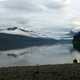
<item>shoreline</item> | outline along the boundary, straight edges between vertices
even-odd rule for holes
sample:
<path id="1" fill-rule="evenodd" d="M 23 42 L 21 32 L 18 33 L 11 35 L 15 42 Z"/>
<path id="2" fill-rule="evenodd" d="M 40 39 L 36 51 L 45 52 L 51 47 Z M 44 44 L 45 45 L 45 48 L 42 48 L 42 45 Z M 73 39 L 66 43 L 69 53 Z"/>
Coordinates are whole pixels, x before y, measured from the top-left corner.
<path id="1" fill-rule="evenodd" d="M 50 65 L 43 65 L 29 66 L 17 66 L 3 67 L 0 68 L 0 80 L 80 80 L 80 64 L 79 63 L 77 64 L 64 64 Z"/>

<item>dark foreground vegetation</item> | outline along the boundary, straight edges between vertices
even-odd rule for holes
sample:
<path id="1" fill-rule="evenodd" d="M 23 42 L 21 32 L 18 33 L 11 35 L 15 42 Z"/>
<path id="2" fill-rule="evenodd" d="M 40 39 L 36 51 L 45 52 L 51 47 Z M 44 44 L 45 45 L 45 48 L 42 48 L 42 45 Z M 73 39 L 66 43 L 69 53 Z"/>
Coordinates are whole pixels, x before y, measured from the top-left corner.
<path id="1" fill-rule="evenodd" d="M 60 65 L 49 65 L 35 66 L 24 66 L 10 67 L 4 67 L 0 68 L 0 80 L 80 80 L 80 64 L 64 64 Z"/>

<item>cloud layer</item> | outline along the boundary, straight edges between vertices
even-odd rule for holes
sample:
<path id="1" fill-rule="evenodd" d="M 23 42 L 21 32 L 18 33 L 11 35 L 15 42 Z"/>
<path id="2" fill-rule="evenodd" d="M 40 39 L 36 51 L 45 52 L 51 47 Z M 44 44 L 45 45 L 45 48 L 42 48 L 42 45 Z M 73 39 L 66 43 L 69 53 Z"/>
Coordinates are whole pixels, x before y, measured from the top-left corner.
<path id="1" fill-rule="evenodd" d="M 47 29 L 54 27 L 59 26 L 59 27 L 63 25 L 64 23 L 65 25 L 67 21 L 66 21 L 68 17 L 67 18 L 68 14 L 68 10 L 69 0 L 5 0 L 0 2 L 1 7 L 0 10 L 1 10 L 0 13 L 0 23 L 2 24 L 6 23 L 5 24 L 13 25 L 11 24 L 16 25 L 17 25 L 21 27 L 21 26 L 25 27 L 23 26 L 27 27 L 27 25 L 32 27 L 30 28 L 33 29 L 40 30 L 44 28 L 44 30 L 46 30 L 45 28 L 49 28 Z"/>
<path id="2" fill-rule="evenodd" d="M 53 10 L 58 10 L 63 8 L 66 7 L 69 0 L 5 0 L 3 3 L 4 7 L 8 9 L 20 10 L 31 11 L 45 11 L 48 10 L 46 11 Z"/>

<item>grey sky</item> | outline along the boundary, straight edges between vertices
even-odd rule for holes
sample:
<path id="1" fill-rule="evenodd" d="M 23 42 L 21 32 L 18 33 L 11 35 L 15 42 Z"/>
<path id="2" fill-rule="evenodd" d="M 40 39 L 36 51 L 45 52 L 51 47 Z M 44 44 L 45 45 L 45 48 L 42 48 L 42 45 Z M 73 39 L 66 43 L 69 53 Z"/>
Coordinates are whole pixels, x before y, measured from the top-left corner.
<path id="1" fill-rule="evenodd" d="M 55 11 L 53 10 L 59 11 L 60 9 L 62 12 L 66 11 L 66 7 L 71 7 L 71 9 L 70 9 L 72 12 L 72 14 L 77 15 L 79 15 L 80 13 L 80 6 L 79 8 L 80 1 L 78 0 L 0 0 L 0 7 L 1 7 L 5 8 L 6 12 L 8 10 L 18 10 L 16 11 L 20 10 L 18 11 L 22 10 L 27 11 L 31 11 L 35 12 L 44 11 L 45 12 L 46 11 L 50 12 L 48 11 Z M 61 10 L 62 9 L 64 8 L 64 11 Z"/>
<path id="2" fill-rule="evenodd" d="M 48 24 L 52 26 L 53 25 L 55 24 L 56 25 L 61 23 L 62 24 L 64 23 L 65 24 L 67 18 L 69 18 L 71 16 L 78 16 L 80 14 L 79 10 L 80 11 L 79 5 L 80 1 L 78 0 L 0 0 L 0 18 L 2 22 L 3 18 L 5 20 L 10 19 L 11 22 L 11 19 L 15 21 L 16 19 L 19 23 L 20 19 L 23 23 L 24 19 L 25 21 L 29 21 L 29 25 L 30 23 L 31 25 L 36 27 L 37 26 L 43 27 L 44 26 L 48 26 Z M 28 20 L 25 20 L 24 17 L 27 17 Z"/>
<path id="3" fill-rule="evenodd" d="M 33 11 L 43 11 L 47 10 L 47 11 L 51 10 L 55 10 L 56 8 L 56 10 L 64 8 L 66 6 L 67 0 L 2 0 L 4 1 L 1 0 L 1 3 L 4 8 L 13 9 L 17 10 L 15 9 L 20 10 Z"/>

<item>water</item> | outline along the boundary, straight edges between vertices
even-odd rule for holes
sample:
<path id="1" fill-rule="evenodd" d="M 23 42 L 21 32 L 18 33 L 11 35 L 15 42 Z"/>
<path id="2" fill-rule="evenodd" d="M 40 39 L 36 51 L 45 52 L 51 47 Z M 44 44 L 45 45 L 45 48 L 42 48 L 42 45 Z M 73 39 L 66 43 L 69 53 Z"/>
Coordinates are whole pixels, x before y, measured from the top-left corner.
<path id="1" fill-rule="evenodd" d="M 44 33 L 42 30 L 37 32 L 35 31 L 31 31 L 27 29 L 27 30 L 21 27 L 22 28 L 16 28 L 16 29 L 9 27 L 11 28 L 7 27 L 9 28 L 2 29 L 0 32 L 0 45 L 1 43 L 0 50 L 0 64 L 1 66 L 14 65 L 31 65 L 42 64 L 40 65 L 45 64 L 57 64 L 72 63 L 73 57 L 72 51 L 71 50 L 73 49 L 72 40 L 72 36 L 68 33 L 70 33 L 70 29 L 65 30 L 65 28 L 59 29 L 54 32 L 49 28 L 44 30 Z M 16 36 L 13 36 L 14 35 Z M 30 40 L 27 40 L 28 39 Z M 38 39 L 40 40 L 37 40 Z"/>
<path id="2" fill-rule="evenodd" d="M 0 66 L 21 65 L 27 65 L 46 64 L 57 64 L 72 63 L 72 61 L 75 56 L 80 54 L 76 54 L 76 53 L 73 49 L 72 40 L 72 36 L 70 33 L 70 31 L 75 27 L 70 25 L 70 22 L 73 16 L 72 14 L 73 10 L 72 10 L 74 5 L 70 5 L 70 4 L 69 0 L 31 0 L 32 1 L 26 0 L 1 0 L 0 7 Z"/>
<path id="3" fill-rule="evenodd" d="M 73 49 L 72 42 L 72 34 L 71 36 L 70 32 L 73 28 L 73 26 L 71 26 L 68 24 L 69 20 L 68 18 L 64 18 L 60 17 L 59 16 L 55 17 L 55 21 L 54 19 L 54 15 L 52 19 L 52 15 L 48 14 L 44 14 L 40 15 L 38 12 L 35 16 L 35 14 L 29 14 L 28 16 L 24 18 L 24 16 L 20 17 L 15 17 L 9 16 L 11 17 L 6 20 L 5 17 L 2 22 L 0 24 L 1 28 L 0 26 L 0 64 L 1 66 L 14 65 L 28 65 L 45 64 L 57 64 L 72 63 L 73 59 L 72 50 Z M 16 28 L 16 29 L 13 28 L 17 27 Z"/>
<path id="4" fill-rule="evenodd" d="M 56 45 L 48 46 L 34 47 L 26 48 L 18 50 L 16 50 L 4 51 L 0 52 L 0 65 L 24 65 L 39 64 L 59 64 L 68 63 L 72 63 L 72 58 L 73 60 L 72 55 L 70 49 L 71 47 L 72 49 L 72 45 L 70 44 L 58 44 Z"/>

